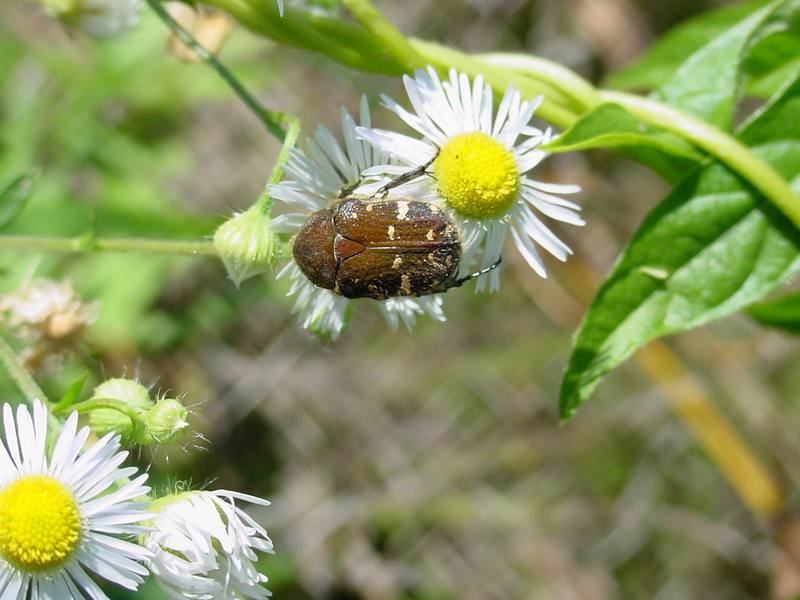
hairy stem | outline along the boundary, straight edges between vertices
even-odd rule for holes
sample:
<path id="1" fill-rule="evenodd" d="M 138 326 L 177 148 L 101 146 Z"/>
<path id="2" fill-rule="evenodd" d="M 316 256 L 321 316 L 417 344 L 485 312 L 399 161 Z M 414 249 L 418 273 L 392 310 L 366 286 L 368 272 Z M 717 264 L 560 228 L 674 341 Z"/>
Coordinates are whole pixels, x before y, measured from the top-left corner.
<path id="1" fill-rule="evenodd" d="M 370 32 L 406 70 L 412 70 L 417 67 L 425 66 L 425 60 L 402 33 L 395 28 L 374 6 L 370 0 L 343 0 L 343 3 L 364 28 Z"/>
<path id="2" fill-rule="evenodd" d="M 84 253 L 98 251 L 154 253 L 197 256 L 217 256 L 216 252 L 211 241 L 190 241 L 135 238 L 55 237 L 21 236 L 5 235 L 0 237 L 0 250 L 16 250 L 39 251 L 67 253 Z"/>
<path id="3" fill-rule="evenodd" d="M 6 340 L 0 335 L 0 362 L 3 366 L 10 377 L 14 382 L 30 404 L 37 400 L 47 403 L 47 397 Z"/>
<path id="4" fill-rule="evenodd" d="M 160 0 L 147 0 L 148 4 L 169 29 L 203 61 L 215 70 L 245 104 L 259 119 L 270 133 L 280 140 L 284 140 L 285 132 L 281 125 L 284 115 L 279 112 L 266 110 L 247 90 L 238 80 L 229 69 L 217 59 L 215 55 L 203 47 L 189 32 L 173 19 L 162 5 Z"/>

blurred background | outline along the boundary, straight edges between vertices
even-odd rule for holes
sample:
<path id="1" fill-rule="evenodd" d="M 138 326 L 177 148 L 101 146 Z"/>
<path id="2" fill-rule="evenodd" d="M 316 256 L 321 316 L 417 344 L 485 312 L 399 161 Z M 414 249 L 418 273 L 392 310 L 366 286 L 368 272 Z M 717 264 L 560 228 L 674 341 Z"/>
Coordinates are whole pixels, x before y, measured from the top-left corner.
<path id="1" fill-rule="evenodd" d="M 83 372 L 91 373 L 84 394 L 104 378 L 128 374 L 159 391 L 184 394 L 197 436 L 182 447 L 140 452 L 157 488 L 170 490 L 178 479 L 264 496 L 273 506 L 253 512 L 274 538 L 277 554 L 262 563 L 275 596 L 282 599 L 613 599 L 767 599 L 796 575 L 775 552 L 782 533 L 753 517 L 673 413 L 660 388 L 633 361 L 616 371 L 572 422 L 560 427 L 557 416 L 558 385 L 585 302 L 641 219 L 668 191 L 664 183 L 644 168 L 604 152 L 552 157 L 536 173 L 540 180 L 580 183 L 587 227 L 557 229 L 579 258 L 567 265 L 549 262 L 550 279 L 538 279 L 515 252 L 506 253 L 500 294 L 475 296 L 469 286 L 446 294 L 446 324 L 421 319 L 414 332 L 390 331 L 368 301 L 358 303 L 342 339 L 332 344 L 300 329 L 291 313 L 285 282 L 261 277 L 235 289 L 215 259 L 125 254 L 66 255 L 1 252 L 0 292 L 10 292 L 29 276 L 69 279 L 85 299 L 101 301 L 100 315 L 73 353 L 42 363 L 36 376 L 56 398 Z M 77 236 L 93 217 L 103 235 L 186 238 L 207 237 L 232 210 L 249 206 L 261 191 L 279 147 L 210 70 L 167 54 L 165 28 L 145 11 L 140 28 L 120 40 L 100 42 L 69 34 L 31 3 L 5 2 L 0 4 L 0 181 L 36 167 L 41 173 L 31 203 L 8 232 Z M 407 0 L 379 4 L 402 30 L 472 51 L 510 50 L 534 53 L 566 64 L 596 82 L 637 56 L 651 40 L 685 18 L 724 3 L 693 0 Z M 667 341 L 697 382 L 730 418 L 787 489 L 790 508 L 800 475 L 800 348 L 793 338 L 737 317 Z M 320 122 L 337 131 L 340 104 L 355 110 L 361 93 L 370 98 L 378 125 L 397 128 L 399 122 L 377 105 L 380 92 L 403 97 L 398 80 L 355 73 L 316 55 L 280 47 L 236 28 L 220 56 L 269 107 L 300 115 L 306 134 Z M 11 383 L 0 374 L 2 398 L 19 398 Z M 162 598 L 155 586 L 146 586 L 135 598 Z"/>

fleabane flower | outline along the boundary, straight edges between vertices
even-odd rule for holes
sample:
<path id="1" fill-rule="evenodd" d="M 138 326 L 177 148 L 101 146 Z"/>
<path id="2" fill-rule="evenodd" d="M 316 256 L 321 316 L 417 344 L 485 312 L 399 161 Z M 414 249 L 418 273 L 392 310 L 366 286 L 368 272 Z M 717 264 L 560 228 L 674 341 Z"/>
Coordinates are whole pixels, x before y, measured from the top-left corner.
<path id="1" fill-rule="evenodd" d="M 342 188 L 360 182 L 363 171 L 377 165 L 392 164 L 392 160 L 387 153 L 376 150 L 368 143 L 357 138 L 355 121 L 344 107 L 341 112 L 341 122 L 345 143 L 342 147 L 326 127 L 320 125 L 313 137 L 306 140 L 307 152 L 292 149 L 286 165 L 284 180 L 269 189 L 272 197 L 297 207 L 302 211 L 279 216 L 273 220 L 273 227 L 285 233 L 296 233 L 310 215 L 333 204 Z M 298 313 L 304 327 L 336 338 L 344 326 L 347 309 L 351 301 L 327 289 L 318 288 L 311 283 L 292 259 L 280 272 L 278 276 L 289 276 L 292 282 L 289 294 L 295 297 L 294 311 Z M 379 302 L 378 306 L 391 327 L 396 327 L 402 322 L 409 328 L 413 326 L 418 315 L 425 314 L 439 321 L 444 320 L 441 294 L 420 297 L 394 297 Z M 352 190 L 353 194 L 371 195 L 380 187 L 380 183 L 367 181 Z M 362 98 L 360 110 L 361 127 L 370 128 L 370 117 L 366 99 Z"/>
<path id="2" fill-rule="evenodd" d="M 146 549 L 118 536 L 139 535 L 148 530 L 140 523 L 151 517 L 141 502 L 150 490 L 144 484 L 148 475 L 139 473 L 135 467 L 120 468 L 128 453 L 119 451 L 118 438 L 108 435 L 88 447 L 89 428 L 77 429 L 77 412 L 71 415 L 56 438 L 50 453 L 47 449 L 48 412 L 40 402 L 35 402 L 32 415 L 26 406 L 19 406 L 15 416 L 10 404 L 3 405 L 3 441 L 0 445 L 0 598 L 18 600 L 85 599 L 101 600 L 108 598 L 89 573 L 134 591 L 149 571 L 140 563 L 151 556 Z"/>
<path id="3" fill-rule="evenodd" d="M 156 512 L 152 532 L 146 536 L 144 543 L 153 553 L 149 566 L 160 587 L 169 598 L 177 600 L 230 600 L 263 599 L 272 595 L 263 585 L 268 579 L 255 568 L 259 552 L 273 554 L 273 545 L 265 530 L 234 502 L 238 500 L 264 506 L 270 503 L 259 498 L 230 491 L 189 491 L 158 500 L 154 505 Z"/>
<path id="4" fill-rule="evenodd" d="M 139 21 L 139 11 L 142 4 L 141 0 L 39 0 L 47 13 L 56 18 L 69 27 L 78 28 L 95 37 L 102 38 L 114 37 L 134 27 Z"/>
<path id="5" fill-rule="evenodd" d="M 580 192 L 579 186 L 538 182 L 527 175 L 548 155 L 540 147 L 552 138 L 551 130 L 539 130 L 529 123 L 542 98 L 524 102 L 512 85 L 507 89 L 495 114 L 492 91 L 479 74 L 473 81 L 451 68 L 448 80 L 441 81 L 433 68 L 429 66 L 428 71 L 416 70 L 414 77 L 404 76 L 404 83 L 413 111 L 408 111 L 389 97 L 383 96 L 384 104 L 421 135 L 422 140 L 387 130 L 358 127 L 358 135 L 379 150 L 397 158 L 401 164 L 368 169 L 367 175 L 383 174 L 390 177 L 434 160 L 427 174 L 398 189 L 397 193 L 417 195 L 449 207 L 461 224 L 464 250 L 461 275 L 468 273 L 477 263 L 483 270 L 498 261 L 506 235 L 509 231 L 516 246 L 535 272 L 546 278 L 546 271 L 537 245 L 561 261 L 565 261 L 572 251 L 548 227 L 539 216 L 575 225 L 583 225 L 579 206 L 558 196 Z M 499 273 L 496 269 L 488 275 L 479 277 L 476 289 L 499 290 Z"/>
<path id="6" fill-rule="evenodd" d="M 55 281 L 47 279 L 35 279 L 25 283 L 12 293 L 0 294 L 0 322 L 4 322 L 9 328 L 18 329 L 25 336 L 31 338 L 45 338 L 55 341 L 60 341 L 74 336 L 96 321 L 99 309 L 99 302 L 84 303 L 74 290 L 69 281 Z"/>

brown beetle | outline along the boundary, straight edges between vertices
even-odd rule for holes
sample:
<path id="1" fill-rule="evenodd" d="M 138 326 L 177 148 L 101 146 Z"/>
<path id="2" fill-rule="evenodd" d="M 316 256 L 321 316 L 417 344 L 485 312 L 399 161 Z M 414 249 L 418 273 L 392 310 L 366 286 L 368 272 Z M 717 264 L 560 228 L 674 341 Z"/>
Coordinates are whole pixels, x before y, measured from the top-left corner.
<path id="1" fill-rule="evenodd" d="M 303 225 L 294 240 L 293 253 L 297 265 L 313 284 L 348 298 L 371 298 L 379 300 L 400 296 L 422 296 L 446 291 L 496 267 L 500 261 L 488 268 L 458 279 L 462 250 L 458 227 L 450 214 L 437 205 L 411 198 L 390 196 L 380 198 L 357 195 L 346 195 L 330 207 L 312 214 Z"/>

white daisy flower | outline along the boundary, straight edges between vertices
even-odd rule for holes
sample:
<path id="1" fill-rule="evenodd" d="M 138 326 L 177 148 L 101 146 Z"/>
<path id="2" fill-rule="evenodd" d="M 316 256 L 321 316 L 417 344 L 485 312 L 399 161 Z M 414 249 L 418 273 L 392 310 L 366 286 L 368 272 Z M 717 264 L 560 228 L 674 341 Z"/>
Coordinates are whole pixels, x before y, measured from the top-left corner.
<path id="1" fill-rule="evenodd" d="M 118 438 L 107 435 L 89 447 L 84 447 L 91 431 L 87 428 L 77 429 L 77 412 L 71 415 L 54 441 L 51 452 L 47 450 L 48 412 L 41 402 L 35 402 L 32 415 L 24 405 L 17 408 L 15 420 L 10 404 L 3 405 L 3 441 L 0 445 L 0 598 L 5 600 L 104 599 L 108 598 L 89 573 L 131 590 L 137 589 L 149 571 L 140 563 L 151 556 L 145 548 L 117 537 L 148 531 L 140 524 L 151 516 L 140 501 L 150 490 L 144 486 L 147 474 L 138 475 L 136 467 L 120 468 L 128 453 L 119 451 Z"/>
<path id="2" fill-rule="evenodd" d="M 286 166 L 284 180 L 270 188 L 273 197 L 300 208 L 303 212 L 283 215 L 273 220 L 276 232 L 295 233 L 310 215 L 330 205 L 343 187 L 359 182 L 363 171 L 373 166 L 393 163 L 388 154 L 374 150 L 371 145 L 356 138 L 356 123 L 344 107 L 340 115 L 345 142 L 344 147 L 340 146 L 328 129 L 320 125 L 313 138 L 306 139 L 307 153 L 293 148 Z M 326 289 L 315 287 L 304 275 L 295 262 L 291 261 L 280 271 L 279 276 L 289 276 L 293 282 L 289 294 L 296 297 L 294 311 L 299 314 L 303 327 L 337 337 L 343 328 L 348 307 L 351 301 Z M 413 326 L 417 315 L 425 314 L 439 321 L 444 321 L 441 294 L 421 297 L 398 297 L 379 302 L 378 306 L 391 327 L 395 328 L 401 322 L 409 328 Z M 352 191 L 357 194 L 372 195 L 380 186 L 380 182 L 367 182 Z M 362 98 L 360 110 L 362 127 L 370 128 L 370 117 L 366 98 Z"/>
<path id="3" fill-rule="evenodd" d="M 528 124 L 542 98 L 523 102 L 518 91 L 509 85 L 494 115 L 492 90 L 479 75 L 471 82 L 465 74 L 450 70 L 449 80 L 441 82 L 433 67 L 426 72 L 418 70 L 413 78 L 405 75 L 404 84 L 413 108 L 411 113 L 387 96 L 383 97 L 384 104 L 424 137 L 419 139 L 393 132 L 363 126 L 358 128 L 358 136 L 370 142 L 378 151 L 389 153 L 400 161 L 402 166 L 390 165 L 369 169 L 366 174 L 393 176 L 433 160 L 430 176 L 426 175 L 398 189 L 397 193 L 411 194 L 442 203 L 451 208 L 461 224 L 464 250 L 462 274 L 468 273 L 476 260 L 482 270 L 494 264 L 500 256 L 504 240 L 509 230 L 518 249 L 535 272 L 546 278 L 544 264 L 534 243 L 563 262 L 571 253 L 570 248 L 555 236 L 537 214 L 574 225 L 583 225 L 579 206 L 556 195 L 578 193 L 580 186 L 543 183 L 527 177 L 528 173 L 548 155 L 538 147 L 552 139 L 550 128 L 543 131 Z M 499 272 L 495 269 L 489 276 L 478 278 L 477 290 L 485 289 L 488 281 L 491 291 L 499 290 Z"/>
<path id="4" fill-rule="evenodd" d="M 145 545 L 154 553 L 149 566 L 159 585 L 169 598 L 177 600 L 229 600 L 262 599 L 272 595 L 263 585 L 267 580 L 266 576 L 258 572 L 255 565 L 259 552 L 273 554 L 273 545 L 265 530 L 244 511 L 235 505 L 234 499 L 265 506 L 270 502 L 252 496 L 228 491 L 189 491 L 155 502 L 156 506 L 162 506 L 153 522 L 154 529 L 145 539 Z"/>

